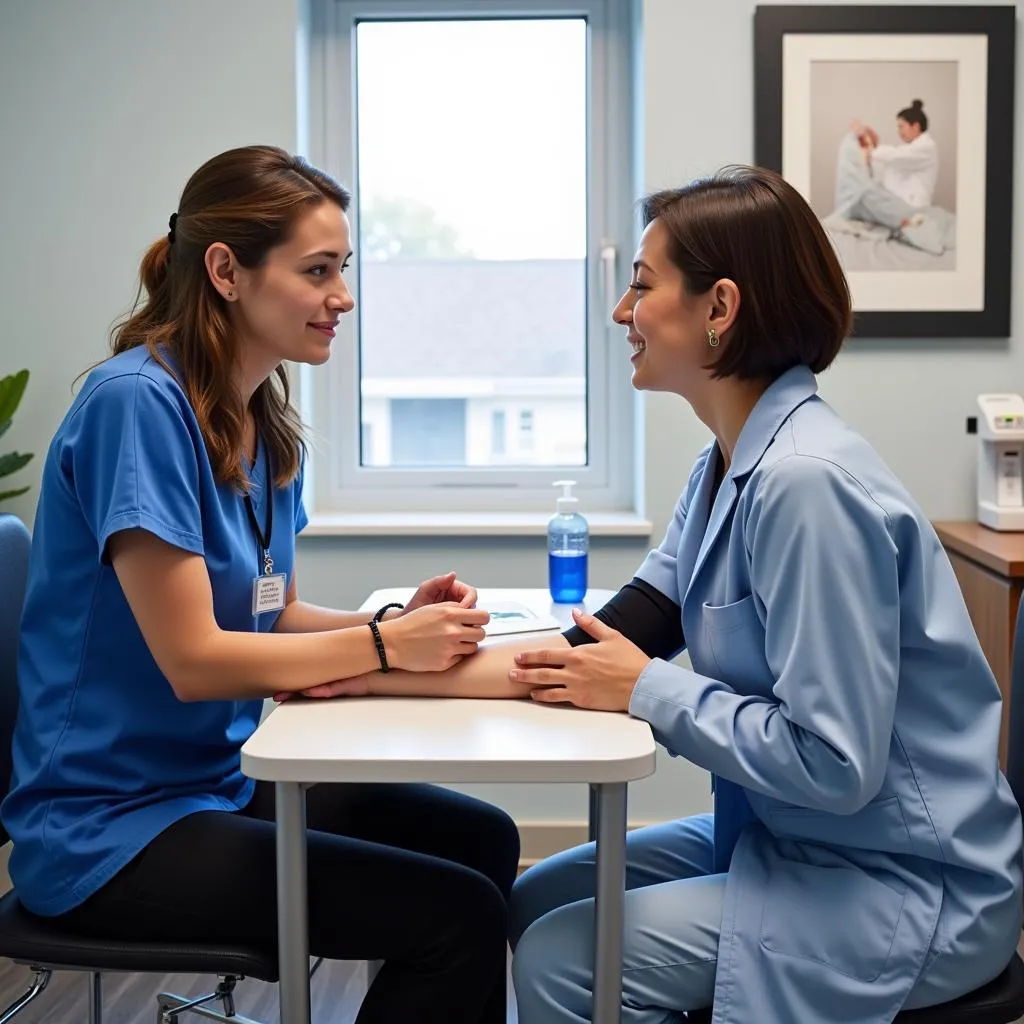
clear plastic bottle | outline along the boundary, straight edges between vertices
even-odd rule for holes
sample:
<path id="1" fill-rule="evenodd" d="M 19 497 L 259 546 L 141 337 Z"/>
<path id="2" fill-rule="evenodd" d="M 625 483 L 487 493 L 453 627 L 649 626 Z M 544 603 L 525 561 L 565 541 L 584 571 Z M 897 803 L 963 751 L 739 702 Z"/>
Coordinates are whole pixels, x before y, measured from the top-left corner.
<path id="1" fill-rule="evenodd" d="M 587 589 L 588 569 L 589 529 L 587 521 L 576 509 L 579 500 L 572 495 L 572 488 L 576 482 L 571 480 L 556 481 L 554 486 L 563 488 L 563 494 L 557 499 L 555 515 L 549 520 L 547 533 L 548 541 L 549 588 L 553 602 L 558 603 L 576 603 L 582 601 Z"/>

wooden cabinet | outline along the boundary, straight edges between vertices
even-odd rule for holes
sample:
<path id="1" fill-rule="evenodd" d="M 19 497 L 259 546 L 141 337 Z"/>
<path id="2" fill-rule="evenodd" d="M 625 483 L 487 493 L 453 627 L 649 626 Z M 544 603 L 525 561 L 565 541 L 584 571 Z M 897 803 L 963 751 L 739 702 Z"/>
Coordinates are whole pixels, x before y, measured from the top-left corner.
<path id="1" fill-rule="evenodd" d="M 968 611 L 982 647 L 999 685 L 1004 701 L 1000 742 L 1000 763 L 1005 767 L 1010 695 L 1011 659 L 1016 617 L 1024 583 L 1024 532 L 997 532 L 974 522 L 937 522 L 933 524 L 950 560 L 960 585 Z"/>

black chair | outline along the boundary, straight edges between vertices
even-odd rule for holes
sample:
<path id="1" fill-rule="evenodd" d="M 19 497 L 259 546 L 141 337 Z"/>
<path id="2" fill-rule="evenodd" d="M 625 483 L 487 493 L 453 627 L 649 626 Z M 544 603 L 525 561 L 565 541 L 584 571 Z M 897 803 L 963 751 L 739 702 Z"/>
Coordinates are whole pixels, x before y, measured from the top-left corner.
<path id="1" fill-rule="evenodd" d="M 0 1024 L 5 1024 L 44 991 L 53 971 L 75 971 L 90 974 L 89 1024 L 101 1024 L 101 972 L 182 973 L 219 976 L 217 989 L 196 1000 L 162 992 L 158 997 L 158 1024 L 174 1024 L 178 1015 L 188 1010 L 227 1024 L 257 1024 L 235 1013 L 233 994 L 237 981 L 247 976 L 270 982 L 278 981 L 277 948 L 101 941 L 73 934 L 60 926 L 60 921 L 36 917 L 23 909 L 12 891 L 0 899 L 0 956 L 30 968 L 34 974 L 29 989 L 0 1014 Z M 28 566 L 29 534 L 21 521 L 12 516 L 0 515 L 0 726 L 0 794 L 8 791 L 11 772 L 10 746 L 17 706 L 16 667 L 17 638 Z M 219 999 L 224 1013 L 206 1004 Z M 0 825 L 0 845 L 10 839 Z"/>

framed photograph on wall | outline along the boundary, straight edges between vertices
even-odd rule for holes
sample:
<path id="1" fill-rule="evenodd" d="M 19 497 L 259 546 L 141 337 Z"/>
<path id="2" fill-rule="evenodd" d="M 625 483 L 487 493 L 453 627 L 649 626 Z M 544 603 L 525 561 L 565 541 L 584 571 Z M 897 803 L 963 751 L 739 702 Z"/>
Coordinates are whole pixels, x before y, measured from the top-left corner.
<path id="1" fill-rule="evenodd" d="M 1007 337 L 1010 332 L 1015 7 L 1011 6 L 757 6 L 755 13 L 755 163 L 780 172 L 807 199 L 833 241 L 849 280 L 856 316 L 856 337 Z"/>

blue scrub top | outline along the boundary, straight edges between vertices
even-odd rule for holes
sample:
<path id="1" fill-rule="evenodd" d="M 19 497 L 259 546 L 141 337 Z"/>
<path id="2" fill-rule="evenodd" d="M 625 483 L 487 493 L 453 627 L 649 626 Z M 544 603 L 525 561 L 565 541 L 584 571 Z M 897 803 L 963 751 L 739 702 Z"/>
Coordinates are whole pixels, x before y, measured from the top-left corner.
<path id="1" fill-rule="evenodd" d="M 252 614 L 253 580 L 263 565 L 240 491 L 217 481 L 194 413 L 179 383 L 142 347 L 110 358 L 91 373 L 58 430 L 47 452 L 35 525 L 18 663 L 20 705 L 13 743 L 13 782 L 0 813 L 14 844 L 9 870 L 21 903 L 36 914 L 55 915 L 68 911 L 94 893 L 166 827 L 193 811 L 242 809 L 252 796 L 253 782 L 241 774 L 239 750 L 259 722 L 262 700 L 180 702 L 150 654 L 105 551 L 109 536 L 123 529 L 142 528 L 174 546 L 203 556 L 209 570 L 217 624 L 227 631 L 270 631 L 278 613 Z M 293 576 L 294 536 L 306 525 L 301 476 L 285 488 L 272 488 L 262 450 L 251 470 L 251 496 L 261 529 L 265 528 L 268 492 L 274 502 L 271 550 L 275 572 Z"/>

